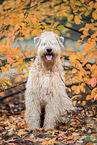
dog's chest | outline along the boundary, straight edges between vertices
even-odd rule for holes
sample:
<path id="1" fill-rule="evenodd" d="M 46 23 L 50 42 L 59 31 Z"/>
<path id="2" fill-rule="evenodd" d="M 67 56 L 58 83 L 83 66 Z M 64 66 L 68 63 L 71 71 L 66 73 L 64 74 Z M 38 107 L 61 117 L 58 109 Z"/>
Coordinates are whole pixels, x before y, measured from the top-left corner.
<path id="1" fill-rule="evenodd" d="M 47 103 L 52 96 L 52 92 L 54 91 L 54 87 L 56 87 L 54 79 L 55 79 L 55 78 L 54 74 L 53 76 L 50 74 L 43 74 L 45 75 L 40 75 L 39 80 L 39 92 L 40 102 L 45 103 L 43 104 Z"/>
<path id="2" fill-rule="evenodd" d="M 46 89 L 47 90 L 50 88 L 51 84 L 51 79 L 52 79 L 50 75 L 48 74 L 44 74 L 46 75 L 41 75 L 43 76 L 39 77 L 39 85 L 41 92 L 43 89 L 46 93 Z"/>

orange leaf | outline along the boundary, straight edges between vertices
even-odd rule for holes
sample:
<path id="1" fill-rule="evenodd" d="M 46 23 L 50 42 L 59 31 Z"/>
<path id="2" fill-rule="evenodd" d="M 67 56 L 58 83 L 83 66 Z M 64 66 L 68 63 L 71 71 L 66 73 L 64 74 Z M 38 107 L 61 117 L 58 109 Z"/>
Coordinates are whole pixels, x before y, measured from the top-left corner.
<path id="1" fill-rule="evenodd" d="M 83 61 L 82 66 L 84 66 L 88 61 L 89 60 L 84 60 L 84 63 Z"/>
<path id="2" fill-rule="evenodd" d="M 97 82 L 96 80 L 97 78 L 95 77 L 91 79 L 91 86 L 94 87 L 96 86 L 96 82 Z"/>
<path id="3" fill-rule="evenodd" d="M 4 73 L 5 72 L 7 71 L 5 67 L 1 67 L 1 69 Z"/>
<path id="4" fill-rule="evenodd" d="M 77 43 L 76 47 L 77 45 L 77 49 L 81 44 L 82 43 Z"/>
<path id="5" fill-rule="evenodd" d="M 71 98 L 72 99 L 79 97 L 80 97 L 80 95 L 76 95 Z"/>
<path id="6" fill-rule="evenodd" d="M 84 85 L 86 84 L 82 83 L 80 86 L 80 90 L 84 93 L 85 93 L 85 90 Z"/>
<path id="7" fill-rule="evenodd" d="M 74 101 L 73 102 L 73 106 L 75 106 L 77 102 L 76 100 Z"/>
<path id="8" fill-rule="evenodd" d="M 15 26 L 15 30 L 18 30 L 19 26 L 19 24 L 16 24 Z"/>
<path id="9" fill-rule="evenodd" d="M 90 47 L 91 46 L 87 43 L 84 43 L 84 46 L 85 50 L 89 51 Z"/>
<path id="10" fill-rule="evenodd" d="M 91 93 L 91 96 L 93 96 L 93 98 L 97 97 L 96 94 L 97 96 L 97 88 L 94 88 Z"/>
<path id="11" fill-rule="evenodd" d="M 85 145 L 95 145 L 91 142 L 89 142 Z"/>
<path id="12" fill-rule="evenodd" d="M 69 48 L 65 51 L 70 51 L 74 48 Z"/>
<path id="13" fill-rule="evenodd" d="M 86 103 L 86 101 L 82 101 L 82 102 L 83 107 Z"/>
<path id="14" fill-rule="evenodd" d="M 66 141 L 66 143 L 71 144 L 75 143 L 74 142 L 73 140 L 68 140 L 70 141 Z"/>
<path id="15" fill-rule="evenodd" d="M 7 62 L 10 64 L 12 64 L 14 61 L 12 58 L 8 57 L 7 58 Z"/>
<path id="16" fill-rule="evenodd" d="M 93 96 L 87 95 L 86 98 L 86 100 L 89 100 L 93 98 Z"/>
<path id="17" fill-rule="evenodd" d="M 80 81 L 84 80 L 82 78 L 82 72 L 78 71 L 78 77 Z"/>

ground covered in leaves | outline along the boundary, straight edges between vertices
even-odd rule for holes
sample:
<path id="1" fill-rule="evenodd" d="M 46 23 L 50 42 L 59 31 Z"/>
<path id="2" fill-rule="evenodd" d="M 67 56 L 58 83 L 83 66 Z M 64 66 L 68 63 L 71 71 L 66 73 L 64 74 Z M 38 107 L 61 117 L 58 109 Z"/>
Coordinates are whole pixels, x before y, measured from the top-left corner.
<path id="1" fill-rule="evenodd" d="M 59 129 L 57 130 L 44 132 L 42 127 L 41 129 L 35 132 L 34 132 L 28 128 L 24 120 L 25 109 L 23 93 L 20 93 L 20 94 L 10 97 L 0 102 L 0 144 L 3 145 L 8 145 L 6 144 L 12 145 L 16 144 L 17 145 L 24 145 L 43 144 L 41 145 L 51 144 L 58 145 L 56 144 L 75 145 L 95 145 L 97 144 L 96 127 L 96 120 L 95 115 L 94 115 L 91 120 L 91 116 L 87 118 L 84 117 L 80 110 L 74 113 L 75 112 L 67 112 L 67 119 L 65 123 L 59 125 Z"/>

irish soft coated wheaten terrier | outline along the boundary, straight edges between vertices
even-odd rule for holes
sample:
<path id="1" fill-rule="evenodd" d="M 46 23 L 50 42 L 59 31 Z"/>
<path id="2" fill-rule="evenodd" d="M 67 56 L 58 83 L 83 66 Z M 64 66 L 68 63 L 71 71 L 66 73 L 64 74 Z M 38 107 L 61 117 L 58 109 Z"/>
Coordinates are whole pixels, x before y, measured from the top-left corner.
<path id="1" fill-rule="evenodd" d="M 67 109 L 68 110 L 74 110 L 74 108 L 72 104 L 72 102 L 67 95 L 66 92 L 64 83 L 65 81 L 63 73 L 63 70 L 60 58 L 61 48 L 63 45 L 64 38 L 59 36 L 53 32 L 48 31 L 44 31 L 41 35 L 42 36 L 34 38 L 35 43 L 35 47 L 38 47 L 37 56 L 34 63 L 32 65 L 29 75 L 26 87 L 25 97 L 25 101 L 26 109 L 25 116 L 26 124 L 27 122 L 29 128 L 33 130 L 36 130 L 40 128 L 41 120 L 40 122 L 41 118 L 42 109 L 44 108 L 45 111 L 43 125 L 44 130 L 52 130 L 56 128 L 59 122 L 62 122 L 61 117 Z"/>

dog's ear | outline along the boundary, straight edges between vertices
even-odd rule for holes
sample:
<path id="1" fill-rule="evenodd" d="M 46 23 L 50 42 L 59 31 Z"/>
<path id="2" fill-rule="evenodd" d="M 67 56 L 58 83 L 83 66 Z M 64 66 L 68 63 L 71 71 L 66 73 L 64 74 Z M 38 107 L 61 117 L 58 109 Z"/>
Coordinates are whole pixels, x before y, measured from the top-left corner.
<path id="1" fill-rule="evenodd" d="M 65 37 L 60 36 L 62 37 L 58 37 L 58 41 L 61 46 L 61 47 L 65 47 L 63 46 L 64 38 Z"/>
<path id="2" fill-rule="evenodd" d="M 39 44 L 40 37 L 39 39 L 39 37 L 35 37 L 34 39 L 35 49 Z"/>

